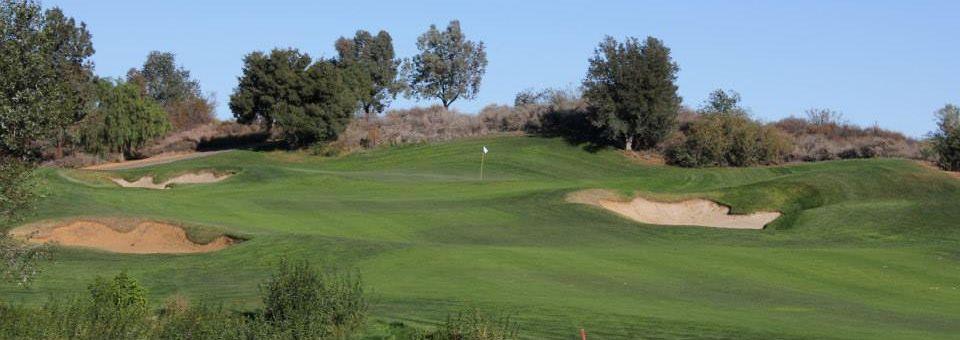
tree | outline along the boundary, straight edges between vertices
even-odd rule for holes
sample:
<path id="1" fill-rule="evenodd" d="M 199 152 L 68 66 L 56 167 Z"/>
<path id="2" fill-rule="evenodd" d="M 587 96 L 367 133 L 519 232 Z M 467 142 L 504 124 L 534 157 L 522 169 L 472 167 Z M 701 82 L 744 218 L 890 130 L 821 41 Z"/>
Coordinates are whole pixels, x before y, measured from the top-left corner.
<path id="1" fill-rule="evenodd" d="M 937 163 L 942 169 L 950 171 L 960 171 L 960 107 L 951 104 L 947 104 L 935 113 L 938 123 L 938 131 L 934 132 L 931 138 L 933 148 L 938 157 Z"/>
<path id="2" fill-rule="evenodd" d="M 44 12 L 38 2 L 26 1 L 0 0 L 0 226 L 5 226 L 20 220 L 25 211 L 29 210 L 38 196 L 36 190 L 37 183 L 33 174 L 41 143 L 53 139 L 61 141 L 66 127 L 82 114 L 84 105 L 82 88 L 90 75 L 92 64 L 87 60 L 93 53 L 90 35 L 83 23 L 78 25 L 56 8 Z M 25 284 L 36 272 L 35 261 L 39 256 L 36 248 L 25 247 L 7 238 L 5 233 L 0 233 L 0 276 Z"/>
<path id="3" fill-rule="evenodd" d="M 214 104 L 212 99 L 204 97 L 200 88 L 199 82 L 191 78 L 190 72 L 176 63 L 174 54 L 168 52 L 152 51 L 148 55 L 141 69 L 130 69 L 127 74 L 127 82 L 138 85 L 146 94 L 160 104 L 166 111 L 169 119 L 175 130 L 184 130 L 213 121 Z"/>
<path id="4" fill-rule="evenodd" d="M 39 142 L 62 136 L 65 128 L 82 116 L 85 106 L 85 86 L 91 79 L 92 65 L 87 59 L 94 53 L 85 24 L 77 26 L 74 20 L 63 15 L 62 11 L 56 8 L 43 12 L 38 2 L 2 0 L 0 4 L 0 155 L 24 159 L 36 159 Z"/>
<path id="5" fill-rule="evenodd" d="M 288 144 L 295 147 L 309 145 L 317 142 L 334 140 L 346 127 L 356 110 L 357 100 L 352 87 L 348 85 L 348 76 L 331 61 L 323 60 L 312 65 L 303 76 L 301 91 L 292 98 L 281 101 L 273 115 Z"/>
<path id="6" fill-rule="evenodd" d="M 360 108 L 368 115 L 382 113 L 403 86 L 397 79 L 400 60 L 396 59 L 392 43 L 392 38 L 386 31 L 380 31 L 375 37 L 365 30 L 359 30 L 352 39 L 341 37 L 336 41 L 335 46 L 339 56 L 337 63 L 347 65 L 356 65 L 361 72 L 358 76 L 367 78 L 364 82 L 367 86 L 359 88 L 356 94 L 360 103 Z"/>
<path id="7" fill-rule="evenodd" d="M 305 78 L 305 73 L 311 62 L 311 58 L 295 49 L 273 49 L 269 55 L 259 52 L 254 52 L 244 57 L 244 65 L 238 86 L 231 95 L 229 105 L 235 117 L 239 123 L 246 124 L 259 123 L 270 131 L 274 126 L 276 115 L 282 108 L 301 105 L 299 97 Z"/>
<path id="8" fill-rule="evenodd" d="M 58 127 L 54 133 L 54 142 L 56 146 L 56 158 L 63 158 L 63 149 L 70 136 L 68 128 L 83 118 L 88 109 L 88 104 L 94 92 L 93 79 L 93 63 L 88 60 L 94 53 L 91 34 L 87 31 L 85 23 L 77 24 L 73 18 L 67 17 L 58 7 L 46 11 L 43 31 L 48 45 L 47 53 L 54 68 L 54 72 L 59 81 L 60 92 L 63 96 L 59 103 L 61 107 L 53 112 L 56 116 Z"/>
<path id="9" fill-rule="evenodd" d="M 455 20 L 450 22 L 445 31 L 439 31 L 435 25 L 431 25 L 428 31 L 418 38 L 417 45 L 420 52 L 404 65 L 412 95 L 422 99 L 438 98 L 447 109 L 455 101 L 461 98 L 469 100 L 475 98 L 478 93 L 482 77 L 488 64 L 483 42 L 468 41 L 461 30 L 459 21 Z"/>
<path id="10" fill-rule="evenodd" d="M 90 151 L 99 153 L 116 152 L 126 157 L 135 156 L 135 151 L 150 141 L 165 134 L 171 127 L 164 110 L 151 98 L 144 95 L 138 86 L 132 83 L 119 81 L 115 83 L 105 80 L 100 82 L 98 109 L 87 118 L 83 140 Z"/>
<path id="11" fill-rule="evenodd" d="M 595 56 L 591 59 L 587 77 L 583 82 L 584 96 L 590 108 L 590 120 L 596 127 L 604 129 L 609 139 L 623 141 L 626 150 L 632 150 L 635 144 L 642 148 L 653 147 L 670 133 L 675 126 L 681 99 L 677 94 L 676 77 L 679 68 L 670 56 L 670 50 L 659 40 L 649 36 L 643 43 L 635 38 L 628 38 L 623 42 L 618 42 L 613 38 L 608 36 L 595 51 Z"/>
<path id="12" fill-rule="evenodd" d="M 717 89 L 710 93 L 709 97 L 700 110 L 701 113 L 712 113 L 727 114 L 746 115 L 746 111 L 739 105 L 741 98 L 740 94 L 732 90 L 725 91 L 720 89 Z"/>

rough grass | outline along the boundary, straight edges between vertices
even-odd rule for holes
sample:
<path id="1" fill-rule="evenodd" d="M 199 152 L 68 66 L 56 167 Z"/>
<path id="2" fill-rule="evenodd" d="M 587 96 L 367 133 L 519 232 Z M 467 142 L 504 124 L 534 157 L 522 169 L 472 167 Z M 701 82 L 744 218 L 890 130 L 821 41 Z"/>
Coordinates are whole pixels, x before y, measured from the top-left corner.
<path id="1" fill-rule="evenodd" d="M 155 191 L 84 185 L 45 170 L 51 190 L 36 219 L 99 215 L 151 218 L 219 226 L 248 237 L 249 241 L 219 252 L 193 255 L 119 255 L 60 248 L 30 290 L 0 286 L 0 296 L 9 302 L 42 303 L 48 294 L 79 293 L 85 288 L 75 283 L 125 270 L 142 282 L 155 302 L 174 294 L 238 309 L 257 309 L 257 287 L 282 257 L 305 258 L 319 264 L 359 268 L 374 295 L 373 319 L 432 325 L 468 305 L 515 315 L 524 337 L 572 338 L 584 327 L 592 338 L 953 338 L 960 329 L 960 181 L 905 160 L 887 159 L 837 161 L 786 166 L 733 169 L 685 169 L 637 164 L 615 151 L 588 152 L 557 139 L 501 137 L 389 148 L 333 159 L 238 151 L 200 159 L 120 172 L 123 176 L 164 175 L 199 169 L 240 172 L 228 182 Z M 678 197 L 703 196 L 731 206 L 736 213 L 775 209 L 786 214 L 763 231 L 639 225 L 592 207 L 564 203 L 564 194 L 589 187 Z M 483 183 L 477 179 L 481 144 L 489 147 Z"/>

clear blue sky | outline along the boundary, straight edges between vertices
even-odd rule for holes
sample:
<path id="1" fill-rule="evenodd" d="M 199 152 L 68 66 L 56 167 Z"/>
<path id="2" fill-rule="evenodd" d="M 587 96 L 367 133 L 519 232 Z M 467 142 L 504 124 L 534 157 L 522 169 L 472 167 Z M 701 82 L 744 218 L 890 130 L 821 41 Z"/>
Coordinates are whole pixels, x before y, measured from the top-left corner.
<path id="1" fill-rule="evenodd" d="M 71 16 L 86 22 L 94 37 L 96 69 L 101 76 L 122 76 L 129 68 L 141 65 L 149 50 L 170 51 L 200 81 L 204 91 L 217 93 L 219 118 L 232 117 L 226 104 L 241 71 L 241 58 L 250 51 L 293 46 L 316 57 L 334 56 L 333 41 L 341 35 L 351 36 L 358 29 L 390 31 L 399 57 L 414 55 L 416 37 L 432 23 L 444 26 L 450 19 L 459 19 L 468 37 L 486 43 L 489 65 L 477 100 L 456 102 L 454 107 L 471 113 L 490 103 L 511 103 L 516 92 L 526 88 L 570 88 L 578 86 L 596 44 L 607 34 L 616 37 L 653 35 L 666 41 L 680 67 L 679 86 L 686 105 L 699 106 L 711 89 L 728 88 L 741 92 L 745 104 L 755 116 L 768 121 L 800 114 L 809 107 L 826 107 L 841 111 L 850 122 L 893 128 L 918 137 L 934 128 L 932 112 L 948 102 L 960 102 L 960 1 L 736 1 L 341 1 L 163 1 L 49 0 L 43 6 L 60 6 Z M 431 103 L 400 100 L 393 107 Z"/>

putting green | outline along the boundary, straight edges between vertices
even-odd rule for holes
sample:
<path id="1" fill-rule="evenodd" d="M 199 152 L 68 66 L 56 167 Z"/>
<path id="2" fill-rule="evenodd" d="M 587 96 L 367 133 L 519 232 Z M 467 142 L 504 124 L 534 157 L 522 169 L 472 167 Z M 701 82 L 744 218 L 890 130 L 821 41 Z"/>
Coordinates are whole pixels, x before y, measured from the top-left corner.
<path id="1" fill-rule="evenodd" d="M 258 308 L 257 288 L 281 257 L 306 258 L 317 264 L 358 268 L 374 297 L 373 318 L 430 324 L 465 305 L 498 310 L 515 315 L 525 337 L 571 338 L 583 327 L 595 338 L 953 338 L 960 333 L 960 181 L 906 160 L 855 160 L 741 169 L 685 169 L 637 164 L 615 151 L 589 152 L 558 139 L 500 137 L 390 148 L 333 159 L 296 153 L 242 151 L 118 172 L 129 180 L 152 174 L 158 182 L 174 175 L 200 169 L 237 173 L 220 183 L 176 186 L 169 190 L 125 189 L 111 184 L 101 172 L 43 169 L 50 191 L 33 220 L 82 216 L 129 217 L 176 221 L 241 235 L 250 240 L 217 252 L 183 255 L 128 255 L 67 248 L 57 249 L 31 289 L 1 286 L 0 296 L 9 302 L 40 304 L 50 294 L 80 293 L 94 277 L 126 270 L 146 286 L 155 304 L 174 293 L 239 309 Z M 700 196 L 731 207 L 733 212 L 780 211 L 785 214 L 762 231 L 642 225 L 594 207 L 564 202 L 566 193 L 593 188 L 675 199 Z M 488 146 L 483 182 L 479 180 L 480 149 Z"/>

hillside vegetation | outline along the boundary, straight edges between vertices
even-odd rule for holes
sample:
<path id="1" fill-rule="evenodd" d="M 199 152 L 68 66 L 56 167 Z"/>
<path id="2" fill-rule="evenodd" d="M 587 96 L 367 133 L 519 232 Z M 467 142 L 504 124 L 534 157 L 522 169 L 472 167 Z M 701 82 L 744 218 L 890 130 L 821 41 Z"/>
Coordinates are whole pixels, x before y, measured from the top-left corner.
<path id="1" fill-rule="evenodd" d="M 209 227 L 247 238 L 245 242 L 218 252 L 188 255 L 126 255 L 57 247 L 30 289 L 0 286 L 0 294 L 7 303 L 40 305 L 49 294 L 84 294 L 83 282 L 124 271 L 141 282 L 154 303 L 175 294 L 241 311 L 261 308 L 257 287 L 283 258 L 302 258 L 327 267 L 358 269 L 372 298 L 372 319 L 427 326 L 443 321 L 448 314 L 469 305 L 514 315 L 524 338 L 569 338 L 583 328 L 597 338 L 951 338 L 960 332 L 960 190 L 960 181 L 905 159 L 845 160 L 774 167 L 689 169 L 639 164 L 613 150 L 588 151 L 559 139 L 527 137 L 489 137 L 434 144 L 386 147 L 338 158 L 309 157 L 305 152 L 231 152 L 203 158 L 116 172 L 129 180 L 152 174 L 159 180 L 197 169 L 237 172 L 235 176 L 216 184 L 177 186 L 168 190 L 125 189 L 111 184 L 102 173 L 46 168 L 41 171 L 50 188 L 32 220 L 89 216 L 153 218 Z M 737 213 L 777 210 L 786 214 L 762 231 L 640 225 L 589 206 L 565 203 L 564 194 L 591 187 L 665 198 L 706 197 L 730 206 Z M 479 180 L 480 147 L 488 146 L 484 181 Z"/>

